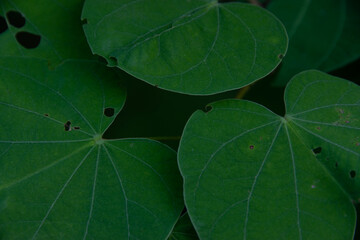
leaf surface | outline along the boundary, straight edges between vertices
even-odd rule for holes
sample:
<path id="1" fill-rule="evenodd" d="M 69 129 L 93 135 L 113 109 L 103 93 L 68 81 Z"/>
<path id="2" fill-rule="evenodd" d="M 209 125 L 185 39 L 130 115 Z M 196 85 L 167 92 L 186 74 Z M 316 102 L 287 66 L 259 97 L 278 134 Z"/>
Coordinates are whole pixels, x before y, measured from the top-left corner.
<path id="1" fill-rule="evenodd" d="M 189 1 L 177 0 L 142 0 L 128 1 L 122 0 L 115 3 L 111 1 L 86 0 L 82 16 L 88 22 L 84 26 L 86 36 L 93 53 L 98 54 L 106 58 L 110 66 L 117 66 L 136 77 L 161 88 L 177 92 L 192 94 L 212 94 L 242 87 L 249 84 L 271 72 L 280 62 L 287 49 L 287 36 L 283 26 L 272 14 L 261 8 L 249 4 L 239 3 L 219 3 L 213 0 L 193 0 Z"/>
<path id="2" fill-rule="evenodd" d="M 181 192 L 181 179 L 177 168 L 175 152 L 164 145 L 154 141 L 143 139 L 108 140 L 100 138 L 124 105 L 126 94 L 124 88 L 115 74 L 102 65 L 93 61 L 75 60 L 67 60 L 53 70 L 49 70 L 47 61 L 30 58 L 0 58 L 0 65 L 0 163 L 0 199 L 3 207 L 0 213 L 0 230 L 4 239 L 166 239 L 178 218 L 183 206 Z"/>
<path id="3" fill-rule="evenodd" d="M 360 92 L 359 87 L 354 84 L 317 71 L 313 70 L 301 73 L 293 78 L 286 89 L 285 98 L 287 112 L 284 118 L 255 103 L 241 100 L 225 100 L 211 104 L 211 110 L 205 113 L 201 111 L 195 112 L 186 125 L 180 145 L 178 155 L 180 170 L 184 179 L 184 191 L 185 203 L 193 223 L 201 239 L 263 239 L 306 239 L 352 239 L 355 225 L 355 210 L 348 195 L 355 199 L 359 198 L 359 174 L 354 177 L 348 176 L 351 170 L 359 172 L 360 168 L 359 161 L 360 146 L 358 141 L 360 129 L 359 114 Z"/>

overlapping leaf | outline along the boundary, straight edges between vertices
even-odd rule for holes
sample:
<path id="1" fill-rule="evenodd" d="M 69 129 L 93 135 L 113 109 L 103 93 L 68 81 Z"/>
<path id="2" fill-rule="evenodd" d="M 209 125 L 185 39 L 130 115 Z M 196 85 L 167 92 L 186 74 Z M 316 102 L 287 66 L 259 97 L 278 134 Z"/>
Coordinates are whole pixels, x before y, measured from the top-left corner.
<path id="1" fill-rule="evenodd" d="M 287 49 L 287 36 L 283 26 L 274 16 L 262 8 L 242 3 L 219 3 L 213 0 L 194 0 L 190 1 L 176 0 L 141 0 L 127 1 L 123 0 L 115 2 L 110 1 L 86 0 L 82 17 L 88 23 L 84 25 L 85 34 L 93 52 L 106 58 L 110 65 L 119 67 L 129 73 L 147 82 L 165 89 L 182 93 L 197 94 L 210 94 L 239 88 L 265 76 L 275 68 L 280 62 Z"/>
<path id="2" fill-rule="evenodd" d="M 315 1 L 311 0 L 290 1 L 284 0 L 272 0 L 267 8 L 276 15 L 284 24 L 289 35 L 289 49 L 287 54 L 283 61 L 275 81 L 276 85 L 285 86 L 288 81 L 294 74 L 307 69 L 316 68 L 326 71 L 330 71 L 343 66 L 348 63 L 356 59 L 360 56 L 360 48 L 358 43 L 360 38 L 360 32 L 359 27 L 360 21 L 359 14 L 360 6 L 358 0 L 334 0 L 330 1 L 324 0 L 319 0 Z"/>
<path id="3" fill-rule="evenodd" d="M 317 71 L 306 71 L 293 78 L 286 90 L 285 97 L 287 113 L 284 118 L 255 103 L 238 100 L 225 100 L 211 104 L 211 110 L 206 113 L 199 111 L 193 114 L 185 128 L 178 154 L 180 169 L 185 181 L 185 202 L 190 216 L 201 239 L 352 239 L 355 225 L 355 211 L 350 200 L 349 195 L 355 200 L 360 197 L 359 176 L 360 166 L 359 162 L 360 146 L 359 142 L 360 130 L 360 88 L 354 84 Z"/>
<path id="4" fill-rule="evenodd" d="M 0 58 L 0 65 L 0 200 L 2 204 L 0 215 L 0 229 L 3 239 L 166 239 L 174 225 L 183 207 L 181 193 L 181 179 L 177 169 L 175 152 L 155 141 L 141 139 L 105 140 L 100 137 L 123 106 L 126 94 L 117 77 L 103 65 L 91 61 L 69 60 L 50 71 L 47 62 L 31 58 Z"/>

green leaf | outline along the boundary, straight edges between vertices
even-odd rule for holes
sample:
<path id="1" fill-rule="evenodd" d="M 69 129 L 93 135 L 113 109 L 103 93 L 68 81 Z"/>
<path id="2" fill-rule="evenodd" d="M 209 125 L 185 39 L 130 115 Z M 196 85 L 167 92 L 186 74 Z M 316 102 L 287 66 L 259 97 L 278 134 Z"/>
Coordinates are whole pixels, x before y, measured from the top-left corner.
<path id="1" fill-rule="evenodd" d="M 3 239 L 165 239 L 170 233 L 183 207 L 181 192 L 181 178 L 177 168 L 175 151 L 153 140 L 139 139 L 106 140 L 101 138 L 102 133 L 106 130 L 124 105 L 126 94 L 116 75 L 105 66 L 93 61 L 67 60 L 53 70 L 48 69 L 47 61 L 30 58 L 0 58 L 0 166 L 0 199 L 5 207 L 0 213 L 0 227 Z"/>
<path id="2" fill-rule="evenodd" d="M 186 125 L 180 145 L 178 155 L 180 170 L 184 179 L 184 191 L 185 203 L 192 221 L 201 239 L 263 239 L 265 235 L 267 239 L 352 239 L 355 225 L 355 211 L 348 194 L 357 199 L 360 195 L 360 178 L 358 173 L 353 179 L 348 173 L 353 170 L 359 173 L 360 169 L 359 163 L 360 109 L 359 103 L 360 89 L 356 84 L 313 70 L 298 74 L 291 81 L 286 89 L 285 98 L 287 113 L 284 118 L 277 115 L 262 106 L 252 102 L 240 100 L 225 100 L 211 104 L 211 110 L 205 113 L 201 111 L 195 112 Z"/>
<path id="3" fill-rule="evenodd" d="M 294 74 L 307 69 L 318 68 L 328 70 L 332 70 L 334 67 L 343 65 L 357 57 L 351 56 L 351 58 L 339 49 L 344 49 L 343 44 L 347 45 L 349 42 L 354 43 L 347 46 L 346 50 L 350 52 L 354 49 L 358 53 L 350 53 L 359 56 L 356 45 L 359 40 L 356 36 L 359 35 L 358 22 L 347 24 L 355 18 L 353 14 L 358 15 L 357 11 L 353 12 L 349 9 L 355 4 L 350 1 L 336 0 L 331 1 L 325 0 L 301 0 L 297 1 L 279 0 L 272 0 L 267 8 L 276 15 L 284 24 L 289 36 L 289 47 L 288 52 L 282 63 L 276 78 L 274 84 L 280 86 L 285 86 L 288 81 Z M 337 61 L 331 64 L 326 63 L 330 56 Z M 351 36 L 354 30 L 355 35 Z M 343 57 L 344 53 L 347 57 Z"/>
<path id="4" fill-rule="evenodd" d="M 38 0 L 29 1 L 17 0 L 4 0 L 0 2 L 0 15 L 6 19 L 8 29 L 4 32 L 0 34 L 0 51 L 2 56 L 22 56 L 43 58 L 48 59 L 50 63 L 55 65 L 69 58 L 91 58 L 92 56 L 84 35 L 80 18 L 83 0 L 60 1 Z"/>
<path id="5" fill-rule="evenodd" d="M 356 0 L 347 0 L 346 2 L 347 6 L 346 11 L 346 17 L 343 30 L 341 35 L 335 47 L 325 62 L 322 63 L 319 69 L 326 71 L 331 71 L 340 68 L 353 61 L 360 57 L 360 43 L 359 45 L 360 37 L 360 27 L 359 29 L 360 21 L 360 1 Z"/>
<path id="6" fill-rule="evenodd" d="M 169 240 L 197 240 L 199 239 L 191 222 L 189 217 L 187 213 L 186 213 L 180 217 L 173 230 L 172 233 L 168 239 Z"/>
<path id="7" fill-rule="evenodd" d="M 107 2 L 96 0 L 86 0 L 82 16 L 88 22 L 84 26 L 85 33 L 93 53 L 98 54 L 106 58 L 110 66 L 116 66 L 140 79 L 164 89 L 182 93 L 195 94 L 212 94 L 242 87 L 249 84 L 271 72 L 280 62 L 287 49 L 287 36 L 283 26 L 271 13 L 259 7 L 242 3 L 219 3 L 213 0 L 194 0 L 190 1 L 176 0 L 146 0 Z"/>

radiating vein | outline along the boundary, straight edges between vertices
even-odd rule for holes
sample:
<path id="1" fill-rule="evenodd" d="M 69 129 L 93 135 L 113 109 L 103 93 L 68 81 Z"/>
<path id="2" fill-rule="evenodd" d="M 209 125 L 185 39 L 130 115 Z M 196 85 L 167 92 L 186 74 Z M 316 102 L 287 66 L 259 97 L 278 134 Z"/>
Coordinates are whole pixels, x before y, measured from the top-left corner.
<path id="1" fill-rule="evenodd" d="M 162 176 L 149 164 L 144 161 L 138 157 L 114 145 L 109 142 L 107 142 L 105 143 L 120 151 L 126 154 L 140 163 L 148 168 L 158 176 L 165 187 L 170 194 L 172 195 L 172 193 Z"/>
<path id="2" fill-rule="evenodd" d="M 312 123 L 318 125 L 330 126 L 332 127 L 347 128 L 356 130 L 360 130 L 360 128 L 358 127 L 349 126 L 345 125 L 331 123 L 321 122 L 315 121 L 302 119 L 298 118 L 290 118 L 295 121 L 299 121 L 308 123 Z"/>
<path id="3" fill-rule="evenodd" d="M 129 221 L 128 206 L 128 200 L 124 186 L 120 175 L 110 154 L 106 146 L 104 145 L 102 145 L 104 148 L 107 154 L 111 164 L 113 168 L 119 182 L 122 193 L 124 197 L 125 211 L 127 226 L 128 235 L 128 239 L 130 239 L 130 225 Z"/>
<path id="4" fill-rule="evenodd" d="M 85 145 L 75 150 L 69 154 L 56 160 L 50 164 L 40 169 L 25 176 L 10 183 L 0 185 L 0 191 L 4 189 L 9 188 L 32 177 L 51 168 L 51 167 L 55 166 L 60 163 L 68 159 L 74 155 L 85 149 L 89 147 L 88 145 Z"/>
<path id="5" fill-rule="evenodd" d="M 249 215 L 250 203 L 252 195 L 254 191 L 257 180 L 260 175 L 262 171 L 266 161 L 270 153 L 277 138 L 283 124 L 282 122 L 281 122 L 273 139 L 265 156 L 257 173 L 255 176 L 254 181 L 251 187 L 248 198 L 246 210 L 244 225 L 244 240 L 246 240 L 247 236 L 247 227 Z"/>
<path id="6" fill-rule="evenodd" d="M 302 115 L 302 114 L 318 110 L 323 109 L 334 107 L 343 107 L 341 106 L 348 107 L 360 107 L 360 105 L 356 103 L 354 104 L 332 104 L 324 106 L 318 107 L 317 107 L 310 109 L 297 113 L 293 114 L 288 114 L 291 116 L 295 116 Z"/>
<path id="7" fill-rule="evenodd" d="M 85 240 L 87 236 L 88 232 L 88 230 L 92 216 L 93 209 L 95 196 L 96 182 L 97 180 L 98 168 L 100 156 L 101 146 L 98 146 L 98 150 L 96 162 L 94 174 L 94 178 L 92 192 L 91 202 L 90 207 L 88 219 L 86 226 L 84 235 L 83 240 Z"/>
<path id="8" fill-rule="evenodd" d="M 53 202 L 50 206 L 44 217 L 41 222 L 39 226 L 35 232 L 32 238 L 32 240 L 34 240 L 45 222 L 50 213 L 55 205 L 57 201 L 60 197 L 74 176 L 78 170 L 82 165 L 87 158 L 95 147 L 95 146 L 91 148 L 72 173 L 67 180 L 63 186 L 60 190 Z"/>
<path id="9" fill-rule="evenodd" d="M 299 239 L 302 240 L 302 234 L 300 222 L 300 213 L 299 200 L 299 196 L 297 182 L 296 167 L 295 163 L 295 159 L 293 151 L 293 148 L 290 136 L 288 130 L 287 126 L 288 125 L 284 124 L 289 144 L 289 149 L 290 149 L 292 164 L 293 168 L 294 182 L 295 191 L 296 199 L 297 219 L 297 223 L 299 234 Z"/>
<path id="10" fill-rule="evenodd" d="M 200 182 L 203 174 L 212 160 L 217 154 L 217 153 L 227 145 L 232 142 L 241 137 L 244 136 L 244 135 L 254 131 L 275 123 L 280 121 L 278 120 L 277 120 L 259 126 L 245 131 L 238 135 L 225 142 L 221 145 L 219 147 L 210 157 L 206 163 L 201 171 L 197 180 L 196 186 L 194 191 L 194 195 L 196 193 L 199 187 Z"/>
<path id="11" fill-rule="evenodd" d="M 354 151 L 343 146 L 329 140 L 317 134 L 312 131 L 309 130 L 301 125 L 297 123 L 295 122 L 297 121 L 293 121 L 293 123 L 307 132 L 321 139 L 326 142 L 331 144 L 346 151 L 351 153 L 357 156 L 359 156 L 360 154 Z"/>
<path id="12" fill-rule="evenodd" d="M 73 110 L 79 114 L 82 119 L 86 122 L 89 127 L 93 130 L 94 134 L 96 134 L 96 132 L 95 130 L 88 120 L 73 104 L 58 91 L 39 81 L 27 75 L 20 72 L 14 71 L 15 70 L 5 68 L 0 66 L 0 69 L 13 73 L 26 78 L 39 85 L 43 87 L 48 89 L 56 95 L 58 96 L 69 105 L 70 105 Z"/>

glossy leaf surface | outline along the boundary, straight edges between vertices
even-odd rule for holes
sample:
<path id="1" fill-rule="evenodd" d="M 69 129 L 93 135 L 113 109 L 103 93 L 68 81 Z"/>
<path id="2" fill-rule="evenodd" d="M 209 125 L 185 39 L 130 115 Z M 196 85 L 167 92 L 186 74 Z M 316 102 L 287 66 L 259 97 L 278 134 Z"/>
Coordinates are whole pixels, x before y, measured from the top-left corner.
<path id="1" fill-rule="evenodd" d="M 201 111 L 195 112 L 185 127 L 178 154 L 180 169 L 185 182 L 185 202 L 190 216 L 201 239 L 263 239 L 265 235 L 267 239 L 352 239 L 355 225 L 355 211 L 348 194 L 355 200 L 360 196 L 359 186 L 360 176 L 349 176 L 350 171 L 360 172 L 359 156 L 360 152 L 359 139 L 360 134 L 359 107 L 360 88 L 354 84 L 317 71 L 308 71 L 299 74 L 292 79 L 285 92 L 286 114 L 284 118 L 255 103 L 241 100 L 225 100 L 211 104 L 211 110 L 205 113 Z"/>
<path id="2" fill-rule="evenodd" d="M 166 239 L 174 225 L 183 207 L 181 192 L 181 179 L 177 168 L 175 152 L 164 145 L 154 141 L 143 139 L 106 140 L 100 137 L 111 123 L 124 104 L 126 95 L 124 88 L 115 74 L 103 65 L 92 61 L 68 60 L 52 70 L 48 69 L 47 61 L 21 58 L 0 58 L 0 65 L 0 157 L 0 198 L 1 202 L 0 229 L 3 239 Z"/>
<path id="3" fill-rule="evenodd" d="M 82 17 L 88 23 L 84 25 L 85 34 L 93 52 L 106 58 L 110 66 L 117 66 L 136 77 L 161 88 L 177 92 L 192 94 L 212 94 L 242 87 L 249 84 L 271 72 L 280 62 L 287 49 L 287 36 L 283 26 L 271 13 L 259 7 L 242 3 L 219 3 L 213 0 L 193 0 L 189 1 L 177 0 L 142 0 L 128 1 L 122 0 L 115 3 L 111 1 L 86 0 Z"/>

